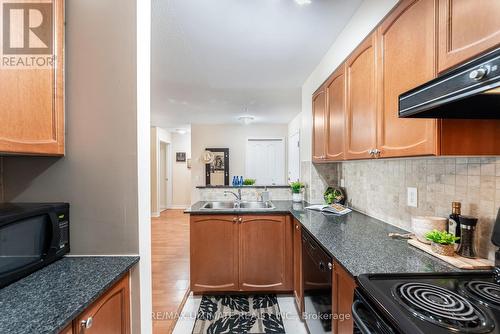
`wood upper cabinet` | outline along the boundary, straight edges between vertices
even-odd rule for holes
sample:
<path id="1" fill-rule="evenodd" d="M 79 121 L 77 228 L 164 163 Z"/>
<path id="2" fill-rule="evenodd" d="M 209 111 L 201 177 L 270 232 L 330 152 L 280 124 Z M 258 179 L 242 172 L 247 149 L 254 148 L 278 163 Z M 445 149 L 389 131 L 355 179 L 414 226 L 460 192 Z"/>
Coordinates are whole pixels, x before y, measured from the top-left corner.
<path id="1" fill-rule="evenodd" d="M 380 150 L 379 157 L 395 157 L 429 155 L 437 155 L 437 145 L 436 141 L 437 121 L 433 119 L 407 119 L 398 117 L 399 102 L 399 95 L 432 79 L 436 76 L 436 42 L 435 35 L 437 23 L 436 0 L 404 0 L 398 6 L 386 19 L 377 30 L 378 54 L 378 86 L 379 106 L 377 134 L 377 149 Z"/>
<path id="2" fill-rule="evenodd" d="M 500 1 L 496 0 L 439 0 L 439 71 L 444 71 L 468 60 L 488 50 L 499 46 L 500 42 Z"/>
<path id="3" fill-rule="evenodd" d="M 332 282 L 332 310 L 334 315 L 344 315 L 344 319 L 344 320 L 337 319 L 338 317 L 333 316 L 333 333 L 341 334 L 348 333 L 353 333 L 353 326 L 352 313 L 351 309 L 353 304 L 354 292 L 356 285 L 354 278 L 344 269 L 343 269 L 339 263 L 335 262 L 334 266 Z M 345 317 L 349 313 L 349 318 Z"/>
<path id="4" fill-rule="evenodd" d="M 376 148 L 377 105 L 376 102 L 376 55 L 375 51 L 376 39 L 376 34 L 372 34 L 357 48 L 349 58 L 346 63 L 347 96 L 346 119 L 346 146 L 345 155 L 347 159 L 356 159 L 371 158 L 370 151 Z"/>
<path id="5" fill-rule="evenodd" d="M 326 138 L 327 140 L 326 131 L 326 123 L 327 119 L 326 108 L 326 93 L 324 87 L 323 87 L 313 95 L 312 101 L 313 129 L 313 161 L 318 162 L 323 162 L 326 158 Z"/>
<path id="6" fill-rule="evenodd" d="M 345 98 L 346 92 L 345 69 L 344 65 L 343 65 L 334 72 L 326 84 L 327 106 L 327 120 L 326 124 L 327 130 L 327 137 L 326 160 L 343 160 L 344 158 L 345 145 L 344 140 L 346 100 Z"/>
<path id="7" fill-rule="evenodd" d="M 294 277 L 294 294 L 297 306 L 299 310 L 299 314 L 303 314 L 304 310 L 303 285 L 302 282 L 302 232 L 300 223 L 294 219 L 293 224 L 293 257 L 294 265 L 293 263 Z"/>
<path id="8" fill-rule="evenodd" d="M 204 215 L 200 216 L 191 216 L 190 225 L 190 278 L 191 290 L 195 292 L 204 291 L 234 291 L 238 290 L 238 240 L 239 230 L 237 221 L 237 217 L 230 215 Z"/>
<path id="9" fill-rule="evenodd" d="M 74 332 L 81 334 L 126 334 L 130 333 L 130 304 L 129 281 L 129 276 L 128 274 L 123 278 L 95 302 L 74 320 Z"/>
<path id="10" fill-rule="evenodd" d="M 259 215 L 251 216 L 244 215 L 240 224 L 240 243 L 239 274 L 240 290 L 245 291 L 291 291 L 293 284 L 293 253 L 292 224 L 289 216 L 265 215 Z"/>
<path id="11" fill-rule="evenodd" d="M 16 49 L 10 50 L 11 54 L 7 54 L 9 62 L 0 64 L 0 90 L 1 94 L 0 105 L 0 153 L 16 154 L 59 155 L 64 155 L 64 0 L 53 0 L 48 3 L 44 3 L 42 9 L 37 8 L 42 14 L 43 22 L 53 23 L 48 25 L 42 24 L 34 37 L 27 42 L 15 39 L 16 33 L 5 32 L 4 36 L 13 36 L 10 45 L 16 45 Z M 13 21 L 10 22 L 10 27 L 21 27 L 25 29 L 22 15 L 12 15 Z M 31 43 L 35 43 L 38 49 L 31 51 Z M 22 11 L 30 11 L 28 7 Z"/>

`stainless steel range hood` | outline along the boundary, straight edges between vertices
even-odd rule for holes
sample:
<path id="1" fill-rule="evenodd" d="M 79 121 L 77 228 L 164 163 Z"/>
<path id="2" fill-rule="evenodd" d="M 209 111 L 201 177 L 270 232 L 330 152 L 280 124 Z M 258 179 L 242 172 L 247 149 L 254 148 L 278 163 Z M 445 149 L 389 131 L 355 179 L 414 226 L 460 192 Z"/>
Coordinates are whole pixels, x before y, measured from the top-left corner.
<path id="1" fill-rule="evenodd" d="M 399 96 L 399 118 L 439 118 L 462 119 L 500 119 L 500 48 L 499 48 L 438 77 L 431 81 Z"/>

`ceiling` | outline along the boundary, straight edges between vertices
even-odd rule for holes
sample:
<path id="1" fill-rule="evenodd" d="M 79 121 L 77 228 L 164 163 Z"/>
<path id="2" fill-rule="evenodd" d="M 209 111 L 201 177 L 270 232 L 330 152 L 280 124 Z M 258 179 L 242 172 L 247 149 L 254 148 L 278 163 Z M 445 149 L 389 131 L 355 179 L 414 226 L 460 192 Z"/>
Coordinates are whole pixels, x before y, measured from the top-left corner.
<path id="1" fill-rule="evenodd" d="M 254 116 L 257 123 L 287 123 L 301 110 L 301 87 L 360 4 L 362 0 L 312 0 L 311 4 L 300 6 L 293 0 L 152 0 L 152 124 L 166 128 L 179 128 L 193 123 L 222 124 L 238 122 L 238 117 L 247 114 Z"/>

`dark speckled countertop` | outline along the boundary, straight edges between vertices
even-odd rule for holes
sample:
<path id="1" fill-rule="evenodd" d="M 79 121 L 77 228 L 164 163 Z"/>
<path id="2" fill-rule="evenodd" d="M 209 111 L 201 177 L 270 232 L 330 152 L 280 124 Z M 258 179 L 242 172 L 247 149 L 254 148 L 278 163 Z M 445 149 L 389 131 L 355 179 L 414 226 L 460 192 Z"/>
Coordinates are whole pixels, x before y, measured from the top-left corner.
<path id="1" fill-rule="evenodd" d="M 355 211 L 344 216 L 325 215 L 315 211 L 305 210 L 303 204 L 294 204 L 290 201 L 271 201 L 277 208 L 273 210 L 244 211 L 240 210 L 206 210 L 200 209 L 205 202 L 197 202 L 185 212 L 192 214 L 211 214 L 260 213 L 265 214 L 274 213 L 278 214 L 291 213 L 314 238 L 348 271 L 354 276 L 367 273 L 407 273 L 430 272 L 455 272 L 460 270 L 430 255 L 407 244 L 407 240 L 396 240 L 388 237 L 388 233 L 392 232 L 399 233 L 409 233 L 403 230 Z"/>
<path id="2" fill-rule="evenodd" d="M 139 261 L 139 257 L 132 256 L 122 257 L 66 257 L 0 290 L 0 333 L 58 333 L 84 310 L 104 292 L 108 289 Z"/>

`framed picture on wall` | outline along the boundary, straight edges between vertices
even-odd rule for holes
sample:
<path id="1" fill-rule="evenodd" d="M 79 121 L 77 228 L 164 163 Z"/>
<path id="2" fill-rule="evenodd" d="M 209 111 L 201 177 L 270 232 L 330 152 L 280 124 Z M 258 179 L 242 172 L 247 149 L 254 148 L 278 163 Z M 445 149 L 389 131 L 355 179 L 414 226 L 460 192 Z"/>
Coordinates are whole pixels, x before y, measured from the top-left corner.
<path id="1" fill-rule="evenodd" d="M 186 162 L 186 152 L 176 152 L 176 162 Z"/>

